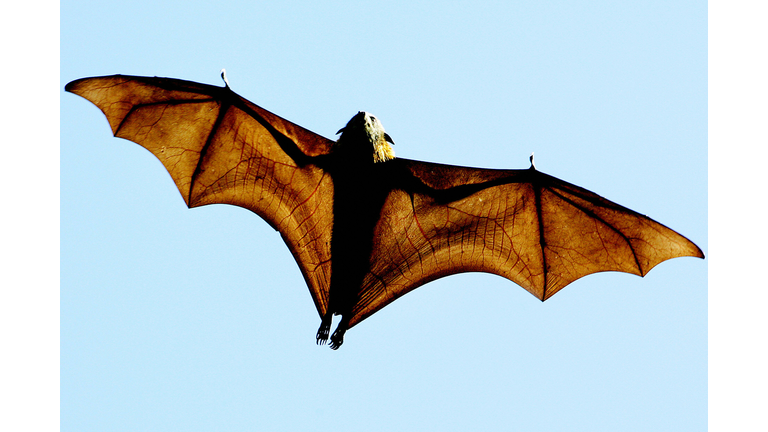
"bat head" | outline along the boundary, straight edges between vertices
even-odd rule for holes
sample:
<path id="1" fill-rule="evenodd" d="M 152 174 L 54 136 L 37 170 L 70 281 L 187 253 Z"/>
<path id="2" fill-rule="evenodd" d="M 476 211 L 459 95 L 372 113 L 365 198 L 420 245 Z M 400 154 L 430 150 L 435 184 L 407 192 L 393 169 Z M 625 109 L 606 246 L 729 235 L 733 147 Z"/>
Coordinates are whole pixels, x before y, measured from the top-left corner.
<path id="1" fill-rule="evenodd" d="M 345 153 L 366 158 L 372 157 L 373 162 L 383 162 L 395 158 L 394 148 L 389 144 L 395 144 L 390 136 L 386 133 L 382 124 L 376 117 L 364 111 L 360 111 L 341 129 L 337 133 L 341 133 L 336 145 L 338 150 Z"/>

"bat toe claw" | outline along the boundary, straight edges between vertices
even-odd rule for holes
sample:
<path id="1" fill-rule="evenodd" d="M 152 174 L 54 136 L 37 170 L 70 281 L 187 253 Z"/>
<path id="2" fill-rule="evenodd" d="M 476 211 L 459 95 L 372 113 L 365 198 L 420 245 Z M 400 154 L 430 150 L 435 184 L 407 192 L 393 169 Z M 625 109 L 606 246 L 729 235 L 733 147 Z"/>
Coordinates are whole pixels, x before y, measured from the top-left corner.
<path id="1" fill-rule="evenodd" d="M 343 339 L 345 331 L 344 329 L 338 328 L 337 329 L 333 334 L 330 339 L 330 348 L 334 350 L 338 349 L 343 343 Z"/>
<path id="2" fill-rule="evenodd" d="M 316 337 L 316 343 L 319 345 L 325 345 L 328 339 L 330 332 L 330 323 L 327 323 L 324 321 L 318 330 Z"/>

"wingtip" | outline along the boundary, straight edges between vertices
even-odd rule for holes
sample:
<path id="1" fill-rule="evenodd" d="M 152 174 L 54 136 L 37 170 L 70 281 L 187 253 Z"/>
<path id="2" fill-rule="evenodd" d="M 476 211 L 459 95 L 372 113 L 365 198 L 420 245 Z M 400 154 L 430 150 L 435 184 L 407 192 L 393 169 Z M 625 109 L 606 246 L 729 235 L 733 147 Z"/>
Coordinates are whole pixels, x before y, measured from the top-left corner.
<path id="1" fill-rule="evenodd" d="M 75 93 L 75 90 L 79 83 L 83 81 L 83 80 L 87 78 L 82 78 L 71 81 L 65 85 L 64 90 L 71 93 Z"/>
<path id="2" fill-rule="evenodd" d="M 691 257 L 705 259 L 705 255 L 699 246 L 689 239 L 684 237 L 683 237 L 689 244 L 689 252 L 691 253 L 678 255 L 680 257 Z"/>
<path id="3" fill-rule="evenodd" d="M 704 259 L 705 259 L 705 255 L 701 249 L 697 246 L 698 254 L 693 257 Z"/>

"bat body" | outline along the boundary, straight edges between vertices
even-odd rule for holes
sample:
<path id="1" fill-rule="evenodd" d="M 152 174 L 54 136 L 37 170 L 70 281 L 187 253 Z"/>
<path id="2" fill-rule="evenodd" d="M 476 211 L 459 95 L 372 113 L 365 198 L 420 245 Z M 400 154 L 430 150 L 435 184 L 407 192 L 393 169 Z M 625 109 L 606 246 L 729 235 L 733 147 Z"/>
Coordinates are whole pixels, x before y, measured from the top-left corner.
<path id="1" fill-rule="evenodd" d="M 664 260 L 682 256 L 705 257 L 699 248 L 689 240 L 661 224 L 577 186 L 530 168 L 517 170 L 493 170 L 446 165 L 395 158 L 390 139 L 376 117 L 360 111 L 341 129 L 338 141 L 329 140 L 288 121 L 240 97 L 230 89 L 174 79 L 118 76 L 79 79 L 68 84 L 65 89 L 89 100 L 104 112 L 115 136 L 129 139 L 148 149 L 165 165 L 189 208 L 216 203 L 239 205 L 258 214 L 280 233 L 300 267 L 322 321 L 316 342 L 328 342 L 332 315 L 341 315 L 340 324 L 329 340 L 334 350 L 342 344 L 345 331 L 406 293 L 430 281 L 456 273 L 474 271 L 495 273 L 515 282 L 543 301 L 579 277 L 602 271 L 619 271 L 642 275 Z"/>

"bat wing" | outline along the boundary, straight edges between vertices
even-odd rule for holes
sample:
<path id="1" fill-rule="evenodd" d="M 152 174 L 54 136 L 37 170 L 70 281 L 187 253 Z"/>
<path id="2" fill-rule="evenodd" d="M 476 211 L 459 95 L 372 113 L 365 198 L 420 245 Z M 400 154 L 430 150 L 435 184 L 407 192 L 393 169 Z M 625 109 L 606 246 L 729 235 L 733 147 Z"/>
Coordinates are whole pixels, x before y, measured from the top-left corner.
<path id="1" fill-rule="evenodd" d="M 156 156 L 167 169 L 189 208 L 216 203 L 237 205 L 255 212 L 281 233 L 303 273 L 319 313 L 323 316 L 327 308 L 330 277 L 330 241 L 333 188 L 330 177 L 312 161 L 317 157 L 330 152 L 333 142 L 277 116 L 235 94 L 227 87 L 219 87 L 173 79 L 114 75 L 76 80 L 66 85 L 66 90 L 83 97 L 93 103 L 104 112 L 115 136 L 138 143 Z"/>
<path id="2" fill-rule="evenodd" d="M 365 279 L 352 312 L 351 327 L 399 297 L 423 284 L 441 277 L 462 272 L 488 272 L 510 279 L 541 300 L 546 300 L 568 284 L 588 274 L 605 271 L 620 271 L 643 276 L 661 261 L 682 256 L 704 257 L 702 251 L 688 239 L 647 217 L 612 202 L 594 193 L 535 170 L 493 170 L 451 166 L 399 159 L 391 175 L 399 183 L 389 195 L 382 211 L 382 217 L 376 227 L 370 272 Z"/>

